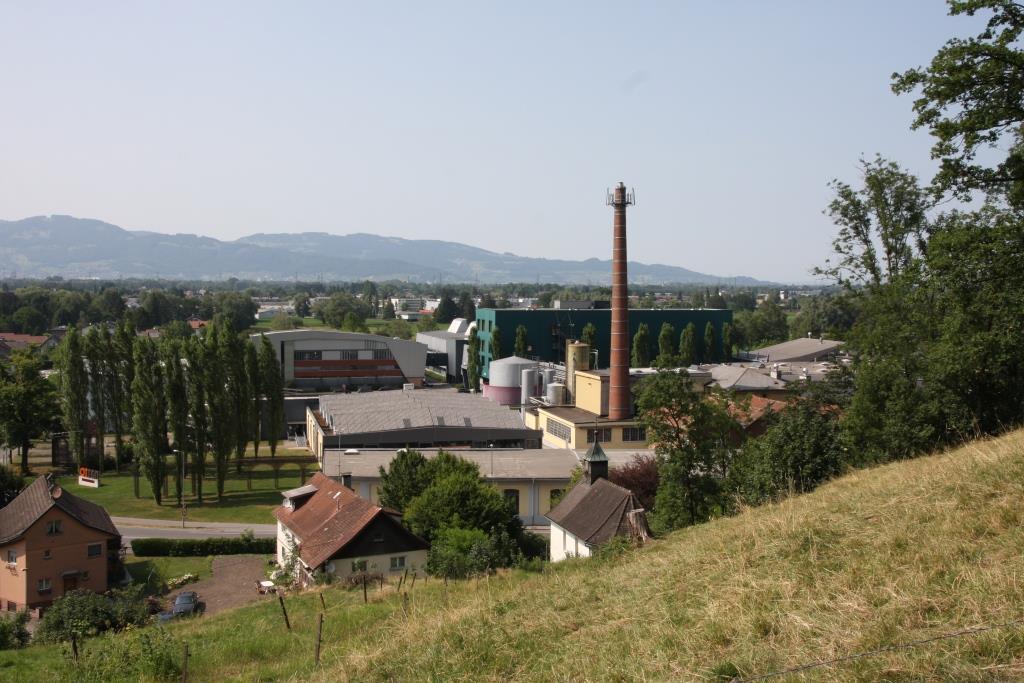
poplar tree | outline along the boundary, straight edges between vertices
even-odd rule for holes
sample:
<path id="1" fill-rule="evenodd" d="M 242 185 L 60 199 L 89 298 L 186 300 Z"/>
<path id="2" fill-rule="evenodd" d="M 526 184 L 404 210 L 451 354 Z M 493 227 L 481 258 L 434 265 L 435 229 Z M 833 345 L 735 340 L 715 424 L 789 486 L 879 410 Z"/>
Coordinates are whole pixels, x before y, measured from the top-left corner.
<path id="1" fill-rule="evenodd" d="M 276 448 L 285 427 L 284 404 L 284 390 L 282 372 L 272 345 L 266 337 L 262 335 L 259 353 L 260 374 L 262 379 L 262 388 L 265 396 L 266 408 L 266 433 L 272 457 L 276 456 Z"/>
<path id="2" fill-rule="evenodd" d="M 117 328 L 111 340 L 108 364 L 111 380 L 108 384 L 109 398 L 108 404 L 115 436 L 115 471 L 119 472 L 124 455 L 124 435 L 131 431 L 132 415 L 131 388 L 134 376 L 134 362 L 133 347 L 136 336 L 134 327 L 130 321 L 125 320 Z"/>
<path id="3" fill-rule="evenodd" d="M 490 338 L 491 354 L 491 360 L 497 360 L 503 357 L 503 351 L 501 341 L 501 332 L 499 327 L 495 326 L 491 332 Z"/>
<path id="4" fill-rule="evenodd" d="M 650 364 L 650 352 L 649 329 L 646 323 L 641 323 L 633 339 L 632 348 L 631 367 L 637 368 L 648 367 Z"/>
<path id="5" fill-rule="evenodd" d="M 68 331 L 62 343 L 58 357 L 59 378 L 62 414 L 64 425 L 68 433 L 69 446 L 77 464 L 82 466 L 85 449 L 85 435 L 89 414 L 88 389 L 88 376 L 83 355 L 83 347 L 80 335 L 75 327 L 69 326 Z"/>
<path id="6" fill-rule="evenodd" d="M 237 472 L 241 472 L 241 460 L 245 454 L 246 446 L 251 435 L 251 418 L 252 412 L 250 408 L 251 391 L 246 370 L 245 348 L 248 344 L 242 336 L 233 332 L 224 339 L 223 352 L 228 372 L 228 387 L 234 409 L 233 415 L 234 423 L 233 435 Z"/>
<path id="7" fill-rule="evenodd" d="M 705 325 L 704 338 L 704 357 L 709 362 L 716 363 L 721 361 L 720 347 L 716 342 L 716 337 L 713 325 L 710 321 Z"/>
<path id="8" fill-rule="evenodd" d="M 664 322 L 661 327 L 658 338 L 659 354 L 657 361 L 659 365 L 667 365 L 673 362 L 676 353 L 674 353 L 676 344 L 675 329 L 670 323 Z"/>
<path id="9" fill-rule="evenodd" d="M 199 504 L 203 503 L 203 479 L 205 475 L 207 448 L 209 437 L 209 415 L 206 397 L 206 386 L 207 348 L 204 342 L 198 338 L 194 337 L 186 344 L 185 353 L 188 369 L 186 376 L 186 389 L 188 408 L 192 423 L 192 439 L 189 445 L 193 448 L 189 451 L 192 464 L 192 477 L 194 493 Z"/>
<path id="10" fill-rule="evenodd" d="M 724 357 L 724 361 L 728 362 L 732 360 L 733 350 L 733 342 L 732 325 L 729 323 L 724 323 L 722 329 L 722 344 Z"/>
<path id="11" fill-rule="evenodd" d="M 101 328 L 93 327 L 85 334 L 83 341 L 83 349 L 87 364 L 87 369 L 89 381 L 89 389 L 88 396 L 99 444 L 98 469 L 102 470 L 104 462 L 104 439 L 107 422 L 107 393 L 106 384 L 110 379 L 107 374 L 107 354 L 109 335 L 106 326 L 102 324 Z"/>
<path id="12" fill-rule="evenodd" d="M 166 463 L 163 448 L 166 441 L 166 432 L 162 433 L 165 418 L 161 413 L 163 408 L 161 371 L 154 344 L 149 338 L 143 337 L 136 340 L 134 357 L 135 375 L 132 387 L 133 416 L 132 425 L 137 460 L 150 484 L 155 501 L 159 506 L 162 501 L 162 486 L 166 468 Z"/>
<path id="13" fill-rule="evenodd" d="M 230 360 L 226 357 L 230 352 L 230 337 L 234 335 L 233 327 L 228 319 L 216 319 L 208 329 L 205 341 L 207 362 L 204 369 L 204 376 L 207 401 L 209 408 L 209 432 L 213 455 L 218 499 L 222 499 L 230 457 L 235 444 L 235 432 L 237 424 L 235 418 L 236 404 L 234 404 L 230 383 Z"/>
<path id="14" fill-rule="evenodd" d="M 165 378 L 165 394 L 170 428 L 173 435 L 173 443 L 175 460 L 176 497 L 180 506 L 182 503 L 184 483 L 182 476 L 183 462 L 185 458 L 188 438 L 188 419 L 189 407 L 185 373 L 182 363 L 182 350 L 179 340 L 170 340 L 163 346 L 163 358 Z"/>
<path id="15" fill-rule="evenodd" d="M 594 324 L 589 322 L 582 328 L 580 341 L 589 345 L 591 353 L 592 352 L 597 350 L 596 341 L 597 330 Z"/>
<path id="16" fill-rule="evenodd" d="M 514 348 L 514 354 L 519 357 L 525 357 L 527 352 L 528 343 L 527 336 L 527 328 L 523 325 L 518 325 L 516 329 Z"/>
<path id="17" fill-rule="evenodd" d="M 250 414 L 249 421 L 249 428 L 253 443 L 254 457 L 258 457 L 261 434 L 261 419 L 263 395 L 263 380 L 260 369 L 258 352 L 254 343 L 248 342 L 245 345 L 245 368 L 250 394 L 247 400 Z"/>
<path id="18" fill-rule="evenodd" d="M 699 362 L 699 358 L 696 340 L 696 326 L 691 321 L 684 329 L 680 336 L 679 349 L 679 353 L 680 365 L 684 368 Z"/>
<path id="19" fill-rule="evenodd" d="M 468 382 L 470 391 L 476 391 L 479 383 L 479 340 L 475 326 L 470 332 L 467 347 L 467 368 Z"/>

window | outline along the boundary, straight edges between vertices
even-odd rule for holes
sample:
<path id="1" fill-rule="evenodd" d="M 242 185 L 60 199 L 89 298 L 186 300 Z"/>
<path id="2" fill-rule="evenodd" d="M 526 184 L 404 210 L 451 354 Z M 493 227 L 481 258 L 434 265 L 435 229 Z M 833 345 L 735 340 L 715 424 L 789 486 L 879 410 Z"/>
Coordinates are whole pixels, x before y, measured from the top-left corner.
<path id="1" fill-rule="evenodd" d="M 322 360 L 322 351 L 300 351 L 294 351 L 294 360 L 298 361 L 309 360 Z"/>
<path id="2" fill-rule="evenodd" d="M 565 441 L 569 441 L 571 437 L 571 431 L 568 426 L 550 419 L 548 419 L 545 424 L 545 429 L 549 434 Z"/>
<path id="3" fill-rule="evenodd" d="M 373 360 L 389 360 L 393 358 L 392 354 L 390 349 L 384 348 L 386 349 L 377 349 L 373 351 Z"/>
<path id="4" fill-rule="evenodd" d="M 400 571 L 404 569 L 406 565 L 406 556 L 399 556 L 395 557 L 390 557 L 390 571 Z"/>
<path id="5" fill-rule="evenodd" d="M 7 601 L 7 610 L 13 612 L 17 611 L 17 603 L 13 601 Z"/>
<path id="6" fill-rule="evenodd" d="M 47 560 L 51 559 L 52 555 L 52 551 L 48 549 L 43 551 L 43 560 Z"/>
<path id="7" fill-rule="evenodd" d="M 604 443 L 610 442 L 612 439 L 612 430 L 609 428 L 601 428 L 597 429 L 587 429 L 587 443 L 593 443 L 596 441 Z"/>
<path id="8" fill-rule="evenodd" d="M 514 512 L 518 515 L 519 509 L 519 495 L 520 493 L 518 489 L 505 489 L 503 492 L 504 498 Z"/>
<path id="9" fill-rule="evenodd" d="M 93 544 L 89 544 L 87 547 L 87 553 L 89 558 L 98 557 L 102 555 L 102 545 L 98 543 Z"/>
<path id="10" fill-rule="evenodd" d="M 350 349 L 346 350 L 340 350 L 340 356 L 341 360 L 358 360 L 358 350 Z"/>
<path id="11" fill-rule="evenodd" d="M 646 433 L 644 428 L 640 427 L 627 427 L 623 429 L 623 441 L 628 442 L 646 442 Z"/>
<path id="12" fill-rule="evenodd" d="M 56 535 L 62 533 L 62 520 L 53 520 L 48 522 L 47 529 L 47 535 Z"/>
<path id="13" fill-rule="evenodd" d="M 39 579 L 37 583 L 37 593 L 49 593 L 52 589 L 51 581 L 48 577 L 43 579 Z"/>
<path id="14" fill-rule="evenodd" d="M 550 493 L 549 500 L 550 507 L 554 507 L 559 502 L 562 497 L 563 493 L 563 489 L 552 489 Z"/>
<path id="15" fill-rule="evenodd" d="M 7 550 L 7 563 L 14 564 L 17 560 L 17 550 Z"/>
<path id="16" fill-rule="evenodd" d="M 367 560 L 356 560 L 351 563 L 352 573 L 365 572 L 367 571 Z"/>

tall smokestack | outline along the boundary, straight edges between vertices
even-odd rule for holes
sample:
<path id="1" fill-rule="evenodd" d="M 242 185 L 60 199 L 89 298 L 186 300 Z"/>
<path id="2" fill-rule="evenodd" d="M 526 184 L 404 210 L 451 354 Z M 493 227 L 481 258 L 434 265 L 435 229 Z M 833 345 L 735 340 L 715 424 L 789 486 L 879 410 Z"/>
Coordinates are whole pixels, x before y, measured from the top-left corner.
<path id="1" fill-rule="evenodd" d="M 634 203 L 634 194 L 621 182 L 607 198 L 607 203 L 614 209 L 613 235 L 610 376 L 608 416 L 610 420 L 625 420 L 632 417 L 632 400 L 629 383 L 629 342 L 626 230 L 626 207 Z"/>

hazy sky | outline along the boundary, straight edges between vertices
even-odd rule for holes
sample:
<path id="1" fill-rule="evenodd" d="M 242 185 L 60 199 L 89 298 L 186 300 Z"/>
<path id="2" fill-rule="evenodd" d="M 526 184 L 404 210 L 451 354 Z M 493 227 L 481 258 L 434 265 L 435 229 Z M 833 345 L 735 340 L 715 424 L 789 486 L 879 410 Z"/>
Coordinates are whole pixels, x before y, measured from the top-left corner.
<path id="1" fill-rule="evenodd" d="M 741 274 L 787 281 L 809 279 L 808 270 L 826 258 L 834 229 L 823 213 L 833 176 L 855 181 L 857 157 L 880 152 L 931 178 L 928 133 L 910 131 L 911 99 L 890 94 L 890 73 L 927 62 L 948 37 L 970 34 L 978 21 L 949 18 L 940 0 L 842 0 L 624 3 L 370 2 L 0 2 L 0 219 L 59 213 L 101 219 L 129 229 L 198 233 L 229 240 L 256 232 L 370 232 L 401 237 L 455 240 L 497 251 L 558 258 L 610 257 L 612 212 L 604 204 L 605 189 L 621 179 L 636 189 L 638 204 L 630 218 L 630 257 L 726 276 Z"/>

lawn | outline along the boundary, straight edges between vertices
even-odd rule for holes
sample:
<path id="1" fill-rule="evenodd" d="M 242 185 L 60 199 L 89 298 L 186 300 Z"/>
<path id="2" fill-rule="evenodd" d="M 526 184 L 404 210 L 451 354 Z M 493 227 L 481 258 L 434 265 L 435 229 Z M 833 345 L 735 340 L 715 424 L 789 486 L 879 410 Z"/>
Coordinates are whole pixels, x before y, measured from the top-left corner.
<path id="1" fill-rule="evenodd" d="M 208 464 L 209 475 L 203 482 L 204 499 L 201 506 L 192 495 L 187 481 L 185 499 L 189 521 L 233 522 L 273 524 L 272 509 L 281 503 L 280 491 L 300 486 L 300 472 L 298 466 L 282 466 L 276 488 L 271 468 L 258 468 L 252 474 L 252 490 L 248 489 L 247 476 L 235 474 L 233 467 L 225 483 L 225 494 L 222 501 L 216 498 L 216 482 L 212 475 L 213 466 Z M 132 474 L 105 474 L 101 479 L 101 487 L 97 489 L 79 486 L 76 477 L 68 476 L 60 478 L 61 485 L 76 495 L 101 505 L 113 516 L 179 520 L 181 516 L 174 492 L 174 481 L 170 481 L 170 495 L 159 505 L 154 501 L 148 481 L 143 476 L 139 478 L 139 499 L 134 495 Z M 315 471 L 307 468 L 307 479 Z"/>
<path id="2" fill-rule="evenodd" d="M 303 317 L 301 325 L 302 327 L 311 328 L 326 327 L 324 322 L 314 317 Z M 269 331 L 273 329 L 271 326 L 272 320 L 262 320 L 257 322 L 248 329 L 252 332 Z"/>
<path id="3" fill-rule="evenodd" d="M 140 582 L 146 584 L 146 595 L 153 595 L 161 593 L 164 585 L 168 580 L 188 574 L 195 574 L 200 579 L 206 578 L 212 575 L 212 557 L 154 557 L 140 558 L 133 556 L 128 556 L 124 564 L 135 582 Z"/>

